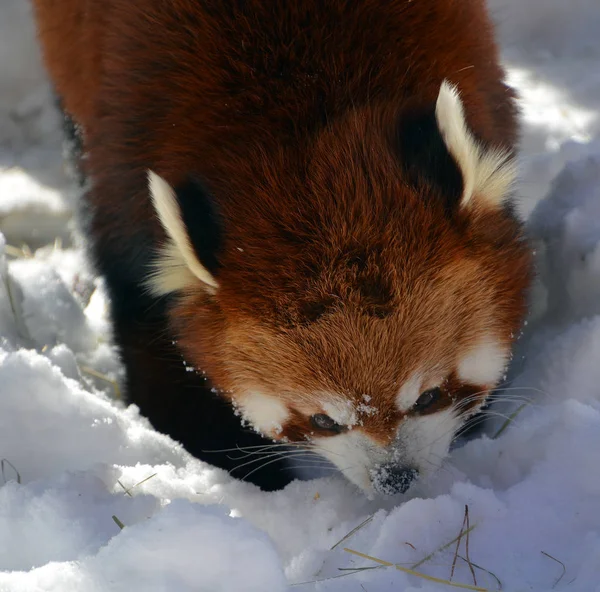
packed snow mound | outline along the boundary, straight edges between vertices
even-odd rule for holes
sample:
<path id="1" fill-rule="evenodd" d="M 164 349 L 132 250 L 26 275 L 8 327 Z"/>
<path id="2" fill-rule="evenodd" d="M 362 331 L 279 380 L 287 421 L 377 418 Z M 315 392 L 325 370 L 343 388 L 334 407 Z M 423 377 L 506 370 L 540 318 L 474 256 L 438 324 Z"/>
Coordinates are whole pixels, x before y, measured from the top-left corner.
<path id="1" fill-rule="evenodd" d="M 13 553 L 2 560 L 15 572 L 0 578 L 0 586 L 13 592 L 59 592 L 102 591 L 129 592 L 136 590 L 159 592 L 174 590 L 185 592 L 226 592 L 244 590 L 249 592 L 284 591 L 287 586 L 275 549 L 266 536 L 243 520 L 230 517 L 223 507 L 208 508 L 183 500 L 175 500 L 152 520 L 144 520 L 144 515 L 154 513 L 155 500 L 141 495 L 126 509 L 124 497 L 117 499 L 104 490 L 102 481 L 96 477 L 79 474 L 57 480 L 56 489 L 7 484 L 0 493 L 0 503 L 10 503 L 15 513 L 9 520 L 2 520 L 14 535 L 6 542 L 6 549 L 17 544 L 22 553 Z M 119 536 L 114 536 L 117 524 L 103 521 L 99 517 L 120 510 L 128 514 L 136 513 L 139 523 L 123 530 Z M 91 495 L 99 512 L 82 520 L 80 513 L 87 505 L 80 500 L 84 494 Z M 65 489 L 72 491 L 70 497 L 64 494 Z M 195 551 L 182 553 L 182 548 Z M 65 533 L 57 541 L 57 533 Z M 230 562 L 235 557 L 235 569 Z"/>
<path id="2" fill-rule="evenodd" d="M 178 444 L 153 430 L 135 407 L 124 406 L 118 385 L 123 373 L 111 342 L 103 283 L 92 275 L 81 250 L 71 243 L 70 222 L 74 192 L 63 171 L 58 121 L 34 46 L 28 2 L 0 0 L 0 231 L 7 239 L 0 238 L 0 592 L 91 592 L 143 590 L 153 592 L 275 592 L 287 590 L 330 592 L 391 592 L 415 590 L 438 592 L 448 586 L 348 553 L 347 548 L 436 579 L 449 580 L 457 543 L 468 505 L 469 548 L 461 541 L 452 582 L 486 590 L 591 592 L 600 589 L 600 476 L 597 457 L 600 443 L 600 145 L 600 6 L 596 0 L 490 0 L 510 78 L 520 94 L 524 128 L 519 211 L 528 216 L 528 230 L 535 246 L 539 277 L 533 290 L 531 318 L 516 349 L 507 386 L 492 409 L 486 434 L 455 450 L 437 475 L 400 496 L 370 501 L 338 475 L 291 483 L 283 492 L 265 493 L 189 456 Z M 261 455 L 251 455 L 244 462 L 261 463 Z"/>

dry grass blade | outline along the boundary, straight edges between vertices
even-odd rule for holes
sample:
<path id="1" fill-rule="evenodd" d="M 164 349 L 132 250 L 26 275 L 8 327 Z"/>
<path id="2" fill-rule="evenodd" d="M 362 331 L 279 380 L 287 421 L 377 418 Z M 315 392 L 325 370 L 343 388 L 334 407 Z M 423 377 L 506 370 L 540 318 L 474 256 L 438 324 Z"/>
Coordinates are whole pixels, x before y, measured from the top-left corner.
<path id="1" fill-rule="evenodd" d="M 116 400 L 122 400 L 122 394 L 117 381 L 91 368 L 84 366 L 79 366 L 80 370 L 85 373 L 96 378 L 103 380 L 112 385 L 115 395 Z"/>
<path id="2" fill-rule="evenodd" d="M 292 587 L 315 584 L 328 581 L 346 577 L 359 573 L 368 569 L 381 569 L 383 566 L 377 566 L 370 568 L 348 568 L 348 572 L 338 575 L 320 579 L 301 582 L 291 584 Z M 341 567 L 337 569 L 342 569 Z"/>
<path id="3" fill-rule="evenodd" d="M 5 466 L 10 466 L 16 475 L 16 480 L 19 485 L 21 484 L 21 478 L 20 474 L 16 468 L 11 462 L 4 458 L 0 462 L 1 472 L 5 485 L 8 480 L 5 473 Z"/>
<path id="4" fill-rule="evenodd" d="M 154 473 L 149 476 L 138 482 L 129 488 L 127 488 L 122 484 L 120 480 L 117 480 L 117 483 L 124 489 L 124 493 L 129 496 L 132 497 L 131 492 L 133 489 L 144 483 L 148 481 L 154 477 L 157 476 L 157 473 Z"/>
<path id="5" fill-rule="evenodd" d="M 469 532 L 468 530 L 470 525 L 469 514 L 469 506 L 465 504 L 465 518 L 467 530 L 465 540 L 466 559 L 470 569 L 473 579 L 474 585 L 477 585 L 477 581 L 473 565 L 471 562 L 469 554 Z"/>
<path id="6" fill-rule="evenodd" d="M 475 568 L 490 575 L 491 576 L 495 579 L 498 585 L 498 591 L 502 591 L 503 587 L 501 580 L 494 573 L 487 569 L 482 567 L 475 563 L 471 562 L 471 565 Z M 458 557 L 466 563 L 468 563 L 467 559 L 460 555 Z"/>
<path id="7" fill-rule="evenodd" d="M 11 285 L 11 280 L 8 274 L 1 274 L 0 278 L 4 283 L 5 285 L 9 303 L 13 317 L 15 321 L 17 330 L 23 339 L 33 348 L 33 341 L 26 324 L 23 319 L 16 304 L 15 299 Z"/>
<path id="8" fill-rule="evenodd" d="M 130 497 L 133 497 L 130 492 L 123 484 L 119 479 L 117 479 L 117 483 L 121 486 L 124 491 L 124 493 Z"/>
<path id="9" fill-rule="evenodd" d="M 430 581 L 452 587 L 479 592 L 489 592 L 489 590 L 481 587 L 453 582 L 418 572 L 412 569 L 403 567 L 362 553 L 348 548 L 344 548 L 344 551 L 375 562 L 388 567 L 393 567 L 398 570 L 411 575 Z"/>
<path id="10" fill-rule="evenodd" d="M 28 246 L 24 245 L 22 249 L 8 244 L 4 244 L 4 252 L 8 255 L 15 258 L 30 258 L 33 256 L 31 250 Z"/>
<path id="11" fill-rule="evenodd" d="M 113 520 L 121 530 L 125 528 L 125 526 L 120 520 L 117 516 L 113 515 L 112 514 L 112 518 Z"/>
<path id="12" fill-rule="evenodd" d="M 518 407 L 513 413 L 511 413 L 503 424 L 492 438 L 493 439 L 497 439 L 507 428 L 514 420 L 530 403 L 524 403 Z"/>
<path id="13" fill-rule="evenodd" d="M 411 565 L 411 569 L 415 570 L 422 565 L 434 557 L 438 553 L 446 549 L 452 545 L 463 536 L 469 533 L 475 529 L 476 525 L 475 523 L 474 525 L 464 531 L 447 543 L 437 549 L 416 563 Z"/>
<path id="14" fill-rule="evenodd" d="M 361 523 L 353 529 L 340 540 L 331 547 L 330 550 L 333 550 L 353 536 L 357 532 L 369 523 L 373 518 L 374 514 L 366 519 Z"/>
<path id="15" fill-rule="evenodd" d="M 459 549 L 462 538 L 465 534 L 465 529 L 467 526 L 467 510 L 468 506 L 465 506 L 465 513 L 460 531 L 458 536 L 456 540 L 456 547 L 454 555 L 451 569 L 450 580 L 453 578 L 455 570 L 458 554 Z"/>
<path id="16" fill-rule="evenodd" d="M 129 493 L 135 488 L 144 483 L 157 476 L 157 473 L 154 473 L 135 484 L 130 488 L 127 490 L 125 490 Z"/>
<path id="17" fill-rule="evenodd" d="M 2 278 L 5 284 L 10 306 L 11 307 L 11 311 L 16 322 L 18 323 L 19 317 L 15 304 L 13 295 L 10 282 L 8 276 L 3 276 Z"/>
<path id="18" fill-rule="evenodd" d="M 552 556 L 548 553 L 544 551 L 541 551 L 541 553 L 557 563 L 562 567 L 562 573 L 554 583 L 552 587 L 553 590 L 556 587 L 566 574 L 566 568 L 565 564 L 561 561 Z"/>

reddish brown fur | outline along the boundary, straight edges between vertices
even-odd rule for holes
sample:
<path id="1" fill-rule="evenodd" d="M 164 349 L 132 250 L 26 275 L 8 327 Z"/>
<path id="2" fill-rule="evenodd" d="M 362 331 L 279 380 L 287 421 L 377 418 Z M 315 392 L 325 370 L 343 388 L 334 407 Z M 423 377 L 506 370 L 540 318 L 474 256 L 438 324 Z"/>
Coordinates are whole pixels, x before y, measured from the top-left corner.
<path id="1" fill-rule="evenodd" d="M 513 93 L 505 86 L 483 0 L 294 0 L 267 1 L 179 0 L 34 0 L 47 67 L 68 111 L 84 129 L 87 173 L 94 183 L 88 200 L 95 212 L 91 228 L 96 243 L 113 257 L 133 262 L 132 243 L 143 232 L 155 243 L 165 238 L 148 199 L 146 169 L 153 169 L 175 187 L 190 172 L 201 174 L 217 200 L 224 223 L 225 242 L 220 255 L 219 290 L 213 298 L 198 285 L 172 310 L 172 327 L 187 358 L 202 368 L 227 396 L 254 387 L 284 399 L 295 415 L 283 434 L 298 439 L 309 429 L 305 414 L 318 413 L 316 401 L 303 402 L 298 396 L 330 391 L 357 401 L 367 392 L 381 412 L 364 424 L 364 430 L 380 442 L 390 438 L 401 416 L 393 404 L 400 386 L 417 367 L 435 365 L 444 376 L 454 373 L 458 356 L 487 332 L 508 346 L 524 314 L 530 260 L 517 223 L 504 209 L 476 208 L 446 216 L 440 191 L 425 179 L 419 188 L 408 183 L 392 138 L 398 121 L 434 104 L 443 79 L 458 85 L 470 128 L 484 144 L 512 149 L 517 139 Z"/>

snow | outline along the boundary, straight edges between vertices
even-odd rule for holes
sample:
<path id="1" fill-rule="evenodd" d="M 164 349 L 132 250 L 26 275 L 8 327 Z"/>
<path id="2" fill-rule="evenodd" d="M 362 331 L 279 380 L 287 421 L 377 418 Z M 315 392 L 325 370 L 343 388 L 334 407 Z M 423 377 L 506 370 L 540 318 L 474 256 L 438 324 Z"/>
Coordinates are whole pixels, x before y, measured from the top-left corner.
<path id="1" fill-rule="evenodd" d="M 458 448 L 434 477 L 397 498 L 369 501 L 336 474 L 292 484 L 282 492 L 264 493 L 190 457 L 178 444 L 152 430 L 134 407 L 124 407 L 114 383 L 123 375 L 112 347 L 102 283 L 91 275 L 84 256 L 71 236 L 70 222 L 74 193 L 62 165 L 58 122 L 36 50 L 27 1 L 0 0 L 0 234 L 0 329 L 0 503 L 0 592 L 200 591 L 213 592 L 263 591 L 371 592 L 444 590 L 446 586 L 389 567 L 350 573 L 339 568 L 373 567 L 378 564 L 343 551 L 345 547 L 409 568 L 459 535 L 467 504 L 470 522 L 469 551 L 479 587 L 498 590 L 497 576 L 504 590 L 591 592 L 600 589 L 600 363 L 600 9 L 598 0 L 490 0 L 511 82 L 521 93 L 524 125 L 520 208 L 536 245 L 539 278 L 532 295 L 532 313 L 509 370 L 510 386 L 502 393 L 486 435 Z M 456 546 L 451 544 L 417 567 L 417 572 L 448 580 Z M 474 585 L 467 563 L 458 558 L 453 581 Z M 493 437 L 514 410 L 520 411 L 498 438 Z M 335 544 L 368 518 L 365 524 L 340 545 Z"/>

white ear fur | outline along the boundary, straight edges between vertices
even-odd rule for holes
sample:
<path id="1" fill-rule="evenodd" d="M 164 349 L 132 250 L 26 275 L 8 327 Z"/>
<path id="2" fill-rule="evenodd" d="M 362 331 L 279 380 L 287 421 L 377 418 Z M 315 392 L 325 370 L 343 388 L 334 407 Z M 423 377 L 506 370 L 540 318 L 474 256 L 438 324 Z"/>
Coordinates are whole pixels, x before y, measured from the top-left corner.
<path id="1" fill-rule="evenodd" d="M 198 279 L 202 282 L 213 292 L 218 288 L 218 284 L 213 276 L 199 261 L 190 242 L 175 192 L 163 178 L 151 171 L 148 171 L 149 192 L 156 212 L 169 240 L 161 249 L 158 257 L 153 265 L 154 269 L 147 283 L 151 292 L 157 295 L 164 295 L 196 284 Z"/>
<path id="2" fill-rule="evenodd" d="M 465 120 L 463 105 L 456 87 L 444 80 L 441 85 L 436 104 L 436 118 L 440 132 L 449 151 L 457 162 L 462 174 L 464 188 L 460 203 L 461 207 L 469 207 L 479 202 L 492 207 L 499 207 L 516 178 L 516 163 L 509 153 L 501 149 L 484 149 L 470 133 Z"/>

